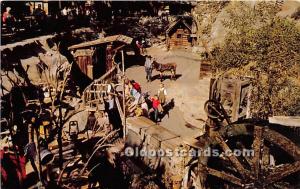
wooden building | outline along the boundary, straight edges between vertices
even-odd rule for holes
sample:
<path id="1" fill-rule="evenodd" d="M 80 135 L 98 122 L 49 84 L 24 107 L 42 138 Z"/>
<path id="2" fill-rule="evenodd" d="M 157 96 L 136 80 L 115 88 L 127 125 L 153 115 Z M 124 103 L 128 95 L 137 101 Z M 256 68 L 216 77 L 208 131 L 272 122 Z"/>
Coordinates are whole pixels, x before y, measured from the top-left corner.
<path id="1" fill-rule="evenodd" d="M 97 56 L 93 56 L 95 55 L 95 50 L 93 49 L 77 49 L 73 55 L 81 71 L 85 74 L 91 79 L 93 79 L 93 62 L 96 61 Z"/>
<path id="2" fill-rule="evenodd" d="M 169 49 L 180 48 L 191 47 L 193 44 L 194 36 L 193 38 L 191 26 L 182 18 L 180 18 L 169 25 L 168 29 L 166 31 L 166 44 L 168 48 Z"/>
<path id="3" fill-rule="evenodd" d="M 98 78 L 104 74 L 112 69 L 115 63 L 114 61 L 114 57 L 117 52 L 124 47 L 130 45 L 132 42 L 132 38 L 122 35 L 115 35 L 101 38 L 96 40 L 85 42 L 72 46 L 68 48 L 71 52 L 81 72 L 87 76 L 92 80 Z"/>
<path id="4" fill-rule="evenodd" d="M 28 4 L 30 8 L 30 12 L 33 14 L 35 10 L 36 9 L 37 9 L 40 4 L 42 10 L 44 10 L 46 15 L 48 15 L 49 14 L 48 1 L 46 0 L 43 1 L 32 1 L 28 3 Z"/>

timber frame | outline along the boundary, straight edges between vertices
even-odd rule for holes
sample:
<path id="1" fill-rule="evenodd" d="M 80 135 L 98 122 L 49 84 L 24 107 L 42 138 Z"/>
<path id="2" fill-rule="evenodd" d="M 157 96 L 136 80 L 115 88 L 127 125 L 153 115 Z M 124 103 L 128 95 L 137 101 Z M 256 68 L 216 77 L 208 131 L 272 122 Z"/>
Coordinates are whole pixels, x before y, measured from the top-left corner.
<path id="1" fill-rule="evenodd" d="M 193 46 L 194 42 L 193 42 L 195 39 L 193 34 L 192 33 L 192 29 L 190 25 L 186 22 L 184 18 L 181 18 L 177 20 L 169 25 L 166 31 L 166 44 L 168 49 L 179 48 L 185 47 L 189 47 Z"/>
<path id="2" fill-rule="evenodd" d="M 110 36 L 101 38 L 91 41 L 85 42 L 79 44 L 73 45 L 68 48 L 73 55 L 82 73 L 89 77 L 89 78 L 93 80 L 100 77 L 99 73 L 98 73 L 101 68 L 103 74 L 109 71 L 113 68 L 114 64 L 114 57 L 118 51 L 126 46 L 131 44 L 133 39 L 130 37 L 123 35 L 114 35 Z M 99 57 L 99 51 L 103 54 Z M 101 47 L 100 51 L 97 47 Z"/>

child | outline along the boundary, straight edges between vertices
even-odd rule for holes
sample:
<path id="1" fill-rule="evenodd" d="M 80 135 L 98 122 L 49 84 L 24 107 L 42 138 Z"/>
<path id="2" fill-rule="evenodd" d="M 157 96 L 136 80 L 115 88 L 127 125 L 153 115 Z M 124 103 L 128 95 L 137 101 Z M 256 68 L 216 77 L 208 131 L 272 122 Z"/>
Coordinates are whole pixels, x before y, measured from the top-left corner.
<path id="1" fill-rule="evenodd" d="M 166 90 L 164 87 L 164 84 L 162 83 L 161 82 L 160 87 L 158 91 L 158 98 L 162 106 L 165 104 L 166 100 L 167 91 Z"/>
<path id="2" fill-rule="evenodd" d="M 143 116 L 148 117 L 149 116 L 149 112 L 148 114 L 149 110 L 148 105 L 145 99 L 143 97 L 142 99 L 141 108 L 143 111 Z"/>

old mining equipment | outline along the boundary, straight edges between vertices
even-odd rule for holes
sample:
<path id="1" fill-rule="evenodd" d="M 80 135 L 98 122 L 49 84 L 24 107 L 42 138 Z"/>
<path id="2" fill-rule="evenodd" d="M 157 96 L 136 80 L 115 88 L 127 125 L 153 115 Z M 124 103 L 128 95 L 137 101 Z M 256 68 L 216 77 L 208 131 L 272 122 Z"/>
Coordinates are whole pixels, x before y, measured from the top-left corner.
<path id="1" fill-rule="evenodd" d="M 272 124 L 265 120 L 255 120 L 247 119 L 250 102 L 249 97 L 251 89 L 250 80 L 246 79 L 224 78 L 215 79 L 211 81 L 210 98 L 206 103 L 205 107 L 208 117 L 206 124 L 206 134 L 198 138 L 199 142 L 204 145 L 203 151 L 208 149 L 214 153 L 208 154 L 202 153 L 190 163 L 184 182 L 185 188 L 255 188 L 259 189 L 264 188 L 300 188 L 300 156 L 299 139 L 291 133 L 287 132 L 291 127 L 277 124 Z"/>

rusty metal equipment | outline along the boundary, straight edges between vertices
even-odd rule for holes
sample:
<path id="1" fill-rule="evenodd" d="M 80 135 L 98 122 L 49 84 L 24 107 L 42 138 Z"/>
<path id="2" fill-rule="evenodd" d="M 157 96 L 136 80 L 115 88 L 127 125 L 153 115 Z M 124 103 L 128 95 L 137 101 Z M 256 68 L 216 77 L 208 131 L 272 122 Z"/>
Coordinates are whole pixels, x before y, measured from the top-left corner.
<path id="1" fill-rule="evenodd" d="M 42 165 L 46 165 L 50 162 L 53 161 L 54 156 L 53 155 L 47 148 L 41 148 L 40 157 L 41 155 L 41 163 Z"/>
<path id="2" fill-rule="evenodd" d="M 223 78 L 212 79 L 211 83 L 210 94 L 210 100 L 213 100 L 218 102 L 221 103 L 229 117 L 232 122 L 242 119 L 249 118 L 250 99 L 249 101 L 249 99 L 251 90 L 250 79 L 248 78 L 239 78 L 221 77 Z M 209 117 L 210 117 L 210 113 L 206 111 L 207 112 Z"/>
<path id="3" fill-rule="evenodd" d="M 206 135 L 199 138 L 199 141 L 204 144 L 205 148 L 201 150 L 209 149 L 214 152 L 208 156 L 201 154 L 189 167 L 187 183 L 188 188 L 273 188 L 299 188 L 300 154 L 299 140 L 295 134 L 287 131 L 293 130 L 291 126 L 272 124 L 265 120 L 257 120 L 247 119 L 250 102 L 249 98 L 251 87 L 249 80 L 244 79 L 220 78 L 212 82 L 211 89 L 210 98 L 205 105 L 205 110 L 208 115 Z"/>
<path id="4" fill-rule="evenodd" d="M 78 121 L 70 121 L 69 124 L 69 132 L 70 138 L 74 140 L 75 139 L 77 139 L 79 131 Z"/>

